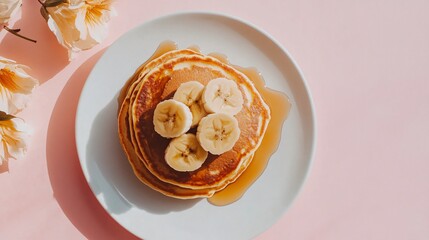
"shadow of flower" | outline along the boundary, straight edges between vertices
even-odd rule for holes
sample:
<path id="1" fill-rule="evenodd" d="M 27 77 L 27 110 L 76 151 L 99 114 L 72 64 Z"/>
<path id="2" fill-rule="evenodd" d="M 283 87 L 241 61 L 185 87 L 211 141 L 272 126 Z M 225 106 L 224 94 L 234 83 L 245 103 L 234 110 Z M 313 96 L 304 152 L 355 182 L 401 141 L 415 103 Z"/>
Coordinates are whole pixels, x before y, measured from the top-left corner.
<path id="1" fill-rule="evenodd" d="M 4 163 L 0 165 L 0 174 L 4 173 L 5 172 L 9 172 L 9 167 L 8 162 L 2 162 Z"/>
<path id="2" fill-rule="evenodd" d="M 45 20 L 41 15 L 39 10 L 40 8 L 38 1 L 24 1 L 22 8 L 22 17 L 13 26 L 13 28 L 21 28 L 20 34 L 27 37 L 37 40 L 37 44 L 20 38 L 9 33 L 1 33 L 5 36 L 0 41 L 0 52 L 3 57 L 9 58 L 14 60 L 21 64 L 28 65 L 32 70 L 29 72 L 42 83 L 50 79 L 66 66 L 69 63 L 68 58 L 67 50 L 62 47 L 58 42 L 54 34 L 49 29 Z M 1 29 L 2 32 L 7 30 Z"/>

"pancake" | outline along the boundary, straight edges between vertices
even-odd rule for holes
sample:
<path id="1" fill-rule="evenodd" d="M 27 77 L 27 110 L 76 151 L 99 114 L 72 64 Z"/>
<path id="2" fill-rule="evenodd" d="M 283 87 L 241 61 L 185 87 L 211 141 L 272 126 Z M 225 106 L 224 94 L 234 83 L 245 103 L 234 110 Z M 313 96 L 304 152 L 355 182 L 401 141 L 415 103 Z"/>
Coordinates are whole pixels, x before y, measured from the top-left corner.
<path id="1" fill-rule="evenodd" d="M 211 197 L 217 190 L 208 188 L 204 189 L 194 190 L 180 187 L 161 181 L 149 171 L 146 168 L 133 145 L 131 137 L 134 135 L 129 127 L 129 116 L 128 111 L 133 90 L 137 87 L 142 77 L 149 70 L 157 65 L 162 63 L 167 60 L 185 54 L 194 54 L 195 52 L 188 50 L 181 50 L 177 51 L 172 51 L 160 57 L 155 59 L 147 65 L 144 63 L 137 69 L 135 73 L 127 82 L 121 91 L 117 101 L 121 107 L 118 113 L 118 126 L 120 141 L 126 155 L 135 174 L 140 181 L 155 190 L 167 196 L 184 199 L 198 198 L 203 197 Z"/>
<path id="2" fill-rule="evenodd" d="M 167 61 L 176 58 L 186 56 L 198 55 L 199 53 L 189 49 L 182 50 L 178 50 L 170 51 L 146 63 L 142 64 L 136 73 L 138 76 L 136 80 L 132 83 L 128 82 L 129 88 L 127 91 L 127 95 L 126 97 L 130 102 L 134 102 L 139 89 L 142 83 L 141 79 L 146 76 L 147 73 L 156 67 L 157 67 Z M 134 146 L 137 146 L 136 137 L 135 139 L 135 134 L 131 134 L 131 141 Z M 143 154 L 136 147 L 136 152 L 138 157 L 143 158 Z M 129 127 L 133 132 L 133 127 L 132 118 L 129 118 Z M 130 112 L 132 111 L 132 106 L 130 103 L 127 110 Z"/>
<path id="3" fill-rule="evenodd" d="M 209 192 L 213 189 L 217 191 L 236 180 L 247 167 L 251 161 L 254 153 L 259 146 L 265 133 L 270 117 L 270 110 L 250 80 L 243 74 L 229 65 L 223 63 L 215 58 L 199 54 L 191 53 L 169 59 L 146 72 L 139 80 L 135 88 L 127 92 L 131 97 L 129 108 L 129 124 L 130 133 L 134 132 L 134 137 L 131 136 L 136 153 L 145 167 L 150 173 L 161 181 L 178 187 L 195 190 L 204 190 Z M 211 79 L 222 77 L 235 81 L 238 85 L 244 99 L 243 109 L 236 116 L 241 130 L 241 134 L 233 149 L 220 155 L 209 155 L 202 167 L 192 172 L 178 172 L 169 167 L 164 158 L 165 150 L 170 140 L 162 137 L 155 132 L 152 121 L 154 109 L 158 103 L 171 97 L 180 84 L 189 81 L 199 81 L 205 86 Z M 195 132 L 194 128 L 189 132 Z"/>
<path id="4" fill-rule="evenodd" d="M 270 110 L 250 80 L 243 74 L 227 64 L 212 57 L 206 56 L 197 51 L 189 49 L 179 50 L 171 49 L 162 55 L 152 57 L 138 68 L 134 74 L 127 82 L 121 91 L 118 98 L 119 109 L 118 114 L 118 130 L 121 144 L 135 174 L 140 181 L 155 190 L 167 196 L 183 199 L 210 197 L 216 192 L 224 188 L 230 183 L 235 181 L 245 170 L 252 160 L 254 153 L 261 143 L 270 119 Z M 243 109 L 235 116 L 239 123 L 241 134 L 233 149 L 220 155 L 210 155 L 202 167 L 192 172 L 178 172 L 169 167 L 164 158 L 165 150 L 171 139 L 165 139 L 155 132 L 152 121 L 154 109 L 159 102 L 171 98 L 178 87 L 185 82 L 195 80 L 205 85 L 211 80 L 219 77 L 223 77 L 235 81 L 238 85 L 244 99 Z M 195 133 L 195 128 L 188 132 Z"/>

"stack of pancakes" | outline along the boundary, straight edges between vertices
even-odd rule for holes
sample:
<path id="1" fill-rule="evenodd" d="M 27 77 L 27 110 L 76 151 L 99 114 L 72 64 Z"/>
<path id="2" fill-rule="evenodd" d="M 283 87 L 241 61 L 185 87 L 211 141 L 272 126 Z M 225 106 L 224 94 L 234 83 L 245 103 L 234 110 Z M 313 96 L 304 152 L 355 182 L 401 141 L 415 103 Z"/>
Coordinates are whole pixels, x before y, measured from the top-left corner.
<path id="1" fill-rule="evenodd" d="M 176 50 L 167 52 L 142 64 L 124 86 L 118 98 L 119 105 L 118 122 L 120 141 L 135 174 L 141 181 L 153 189 L 173 198 L 188 199 L 202 197 L 209 197 L 236 180 L 247 167 L 252 160 L 254 153 L 261 143 L 270 119 L 270 110 L 248 77 L 230 65 L 210 56 L 204 55 L 197 51 L 189 49 Z M 181 172 L 173 170 L 166 162 L 164 156 L 170 140 L 162 137 L 154 131 L 153 120 L 154 109 L 161 101 L 172 98 L 176 90 L 182 83 L 190 81 L 198 81 L 205 85 L 211 80 L 220 77 L 229 79 L 236 82 L 244 98 L 243 108 L 236 116 L 241 132 L 240 136 L 233 149 L 220 155 L 210 155 L 199 169 L 189 172 Z M 196 129 L 192 129 L 188 132 L 195 133 Z"/>

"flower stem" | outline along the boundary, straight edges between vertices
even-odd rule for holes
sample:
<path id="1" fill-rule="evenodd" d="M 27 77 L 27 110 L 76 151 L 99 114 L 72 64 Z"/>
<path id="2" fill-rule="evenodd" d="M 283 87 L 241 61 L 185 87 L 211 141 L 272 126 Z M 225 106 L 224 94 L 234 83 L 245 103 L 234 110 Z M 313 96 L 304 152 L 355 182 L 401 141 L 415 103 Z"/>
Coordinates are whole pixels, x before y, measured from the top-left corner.
<path id="1" fill-rule="evenodd" d="M 17 36 L 31 42 L 36 43 L 37 41 L 27 37 L 23 36 L 18 33 L 21 30 L 19 29 L 11 29 L 6 26 L 3 26 L 4 29 L 9 32 L 16 36 Z"/>

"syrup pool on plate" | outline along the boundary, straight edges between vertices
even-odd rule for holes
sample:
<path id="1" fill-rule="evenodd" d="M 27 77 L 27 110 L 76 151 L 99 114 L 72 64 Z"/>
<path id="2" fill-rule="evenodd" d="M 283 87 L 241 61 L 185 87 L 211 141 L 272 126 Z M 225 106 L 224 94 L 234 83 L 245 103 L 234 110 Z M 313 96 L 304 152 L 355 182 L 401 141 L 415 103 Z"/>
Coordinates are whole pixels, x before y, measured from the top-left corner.
<path id="1" fill-rule="evenodd" d="M 247 190 L 258 178 L 262 174 L 266 167 L 272 154 L 276 151 L 280 142 L 283 124 L 287 117 L 291 106 L 289 99 L 284 93 L 267 88 L 261 74 L 254 68 L 245 68 L 234 65 L 234 68 L 246 75 L 254 84 L 256 88 L 266 103 L 270 107 L 271 119 L 269 123 L 265 134 L 261 144 L 255 153 L 253 159 L 247 168 L 237 180 L 229 185 L 224 189 L 216 193 L 207 200 L 213 205 L 222 206 L 230 204 L 240 199 Z M 208 55 L 216 58 L 225 64 L 230 63 L 224 54 L 212 53 Z"/>

